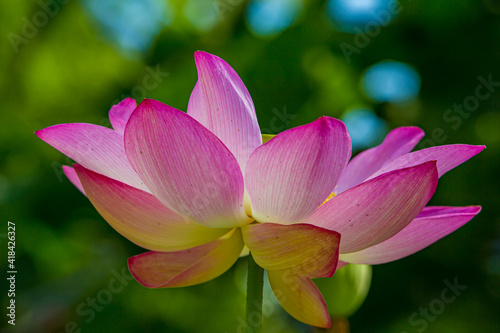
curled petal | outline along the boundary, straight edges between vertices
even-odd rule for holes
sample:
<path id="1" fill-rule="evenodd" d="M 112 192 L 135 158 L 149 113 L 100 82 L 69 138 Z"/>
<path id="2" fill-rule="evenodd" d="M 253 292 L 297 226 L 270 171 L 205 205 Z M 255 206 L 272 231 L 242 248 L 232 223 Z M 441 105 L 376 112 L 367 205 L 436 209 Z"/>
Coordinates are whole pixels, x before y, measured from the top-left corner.
<path id="1" fill-rule="evenodd" d="M 310 215 L 332 192 L 350 157 L 351 151 L 351 141 L 345 125 L 341 121 L 327 117 L 322 117 L 312 123 L 282 132 L 265 144 L 256 149 L 248 161 L 245 179 L 252 206 L 252 216 L 259 222 L 291 223 L 300 221 Z"/>
<path id="2" fill-rule="evenodd" d="M 117 231 L 132 242 L 146 249 L 158 251 L 176 251 L 191 248 L 215 240 L 231 230 L 225 229 L 208 228 L 189 221 L 166 207 L 150 194 L 120 182 L 90 171 L 79 165 L 75 165 L 75 169 L 89 199 L 103 218 Z"/>
<path id="3" fill-rule="evenodd" d="M 485 146 L 479 146 L 460 144 L 455 144 L 453 145 L 448 145 L 433 147 L 414 152 L 404 155 L 389 163 L 368 178 L 370 179 L 376 177 L 381 174 L 394 170 L 410 167 L 433 160 L 437 161 L 437 168 L 439 177 L 440 177 L 447 172 L 468 160 L 485 149 Z"/>
<path id="4" fill-rule="evenodd" d="M 52 126 L 35 132 L 38 137 L 76 162 L 88 169 L 142 190 L 149 192 L 148 188 L 144 184 L 132 167 L 125 153 L 124 148 L 123 136 L 117 132 L 111 129 L 97 125 L 82 123 L 71 123 Z"/>
<path id="5" fill-rule="evenodd" d="M 413 167 L 390 172 L 363 183 L 342 193 L 319 207 L 311 217 L 304 222 L 340 232 L 342 238 L 340 249 L 340 253 L 355 252 L 379 243 L 395 235 L 411 222 L 425 206 L 435 191 L 438 180 L 436 162 L 432 161 Z"/>
<path id="6" fill-rule="evenodd" d="M 154 100 L 145 99 L 136 109 L 127 124 L 125 132 L 125 147 L 127 155 L 134 168 L 151 191 L 162 203 L 172 210 L 200 224 L 211 227 L 235 227 L 249 222 L 243 206 L 244 185 L 243 178 L 237 162 L 232 154 L 216 136 L 187 114 L 169 106 Z"/>
<path id="7" fill-rule="evenodd" d="M 357 155 L 350 161 L 340 179 L 336 190 L 339 194 L 363 182 L 371 175 L 377 171 L 385 164 L 412 150 L 424 135 L 424 131 L 417 127 L 400 127 L 391 131 L 380 145 L 362 152 Z"/>
<path id="8" fill-rule="evenodd" d="M 218 137 L 235 156 L 242 170 L 245 170 L 246 163 L 250 155 L 261 143 L 261 135 L 252 99 L 247 89 L 235 71 L 223 60 L 216 56 L 199 51 L 194 54 L 198 73 L 198 80 L 190 98 L 188 109 L 188 114 L 197 120 Z"/>
<path id="9" fill-rule="evenodd" d="M 295 274 L 313 277 L 329 277 L 333 276 L 337 265 L 340 234 L 334 231 L 329 230 L 306 224 L 285 225 L 269 223 L 262 224 L 253 224 L 242 227 L 243 236 L 245 243 L 250 250 L 257 264 L 268 270 L 276 270 L 291 269 Z"/>
<path id="10" fill-rule="evenodd" d="M 419 251 L 432 244 L 438 240 L 456 230 L 472 219 L 482 208 L 478 206 L 471 206 L 469 207 L 427 207 L 406 227 L 394 236 L 383 242 L 358 252 L 354 252 L 341 255 L 342 260 L 352 263 L 380 264 L 400 259 Z"/>
<path id="11" fill-rule="evenodd" d="M 221 239 L 193 248 L 187 250 L 174 252 L 149 252 L 132 257 L 128 259 L 128 263 L 129 269 L 136 280 L 142 285 L 149 288 L 184 287 L 199 284 L 213 279 L 219 276 L 229 269 L 238 259 L 244 245 L 239 228 L 235 229 L 229 238 Z"/>
<path id="12" fill-rule="evenodd" d="M 114 130 L 123 135 L 125 128 L 127 122 L 130 116 L 135 109 L 137 105 L 135 100 L 131 98 L 126 98 L 119 103 L 113 106 L 109 112 L 109 118 L 112 126 Z"/>
<path id="13" fill-rule="evenodd" d="M 275 271 L 273 270 L 268 270 L 267 273 L 270 285 L 277 300 L 288 313 L 296 319 L 309 325 L 326 328 L 330 327 L 331 322 L 325 302 L 321 294 L 318 289 L 309 277 L 301 276 L 294 274 L 292 269 Z"/>

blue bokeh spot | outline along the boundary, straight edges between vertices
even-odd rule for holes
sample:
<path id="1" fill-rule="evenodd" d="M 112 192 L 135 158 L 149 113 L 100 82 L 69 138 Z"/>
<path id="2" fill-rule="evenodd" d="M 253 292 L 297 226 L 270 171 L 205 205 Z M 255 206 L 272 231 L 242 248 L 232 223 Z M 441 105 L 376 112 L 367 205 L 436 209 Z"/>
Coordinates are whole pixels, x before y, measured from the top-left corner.
<path id="1" fill-rule="evenodd" d="M 420 88 L 420 78 L 416 70 L 412 67 L 404 63 L 393 61 L 383 61 L 368 68 L 365 72 L 362 79 L 362 85 L 367 95 L 374 100 L 378 102 L 391 102 L 395 103 L 408 101 L 417 98 Z"/>
<path id="2" fill-rule="evenodd" d="M 172 19 L 172 15 L 167 15 L 173 12 L 169 2 L 165 0 L 83 0 L 84 5 L 91 14 L 101 25 L 106 36 L 118 45 L 123 51 L 146 51 L 150 46 L 155 37 L 163 27 L 169 25 Z"/>
<path id="3" fill-rule="evenodd" d="M 385 25 L 392 21 L 397 14 L 395 8 L 397 8 L 397 0 L 328 0 L 326 6 L 326 11 L 331 20 L 339 24 L 342 30 L 351 31 L 357 26 L 360 27 L 369 22 L 374 25 Z"/>
<path id="4" fill-rule="evenodd" d="M 246 13 L 248 25 L 251 31 L 258 36 L 270 36 L 278 34 L 293 24 L 297 19 L 303 7 L 303 0 L 253 0 L 248 4 Z"/>
<path id="5" fill-rule="evenodd" d="M 353 150 L 357 150 L 371 147 L 380 141 L 387 132 L 387 123 L 382 119 L 378 118 L 376 114 L 372 110 L 361 108 L 349 110 L 341 119 L 345 123 L 350 134 L 351 135 Z"/>

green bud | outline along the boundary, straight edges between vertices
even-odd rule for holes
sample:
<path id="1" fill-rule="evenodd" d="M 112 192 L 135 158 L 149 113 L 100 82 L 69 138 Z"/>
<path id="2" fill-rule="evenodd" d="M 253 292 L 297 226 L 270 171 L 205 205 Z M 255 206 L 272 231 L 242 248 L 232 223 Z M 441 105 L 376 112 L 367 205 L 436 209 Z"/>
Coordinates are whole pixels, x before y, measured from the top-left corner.
<path id="1" fill-rule="evenodd" d="M 321 292 L 327 305 L 329 313 L 334 316 L 347 318 L 356 312 L 360 307 L 364 301 L 368 293 L 370 287 L 372 275 L 372 267 L 369 265 L 350 264 L 336 271 L 335 275 L 331 278 L 314 279 L 314 281 Z"/>

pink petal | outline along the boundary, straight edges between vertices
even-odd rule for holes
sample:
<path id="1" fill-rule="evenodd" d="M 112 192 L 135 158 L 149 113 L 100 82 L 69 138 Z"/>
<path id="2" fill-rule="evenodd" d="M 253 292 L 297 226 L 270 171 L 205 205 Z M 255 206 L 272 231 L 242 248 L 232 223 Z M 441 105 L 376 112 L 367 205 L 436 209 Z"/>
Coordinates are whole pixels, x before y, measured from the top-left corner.
<path id="1" fill-rule="evenodd" d="M 404 155 L 393 161 L 387 164 L 381 169 L 374 173 L 369 179 L 376 177 L 381 174 L 394 170 L 410 167 L 416 165 L 433 160 L 437 160 L 437 166 L 439 177 L 479 153 L 487 147 L 483 146 L 479 146 L 460 144 L 453 145 L 449 145 L 433 147 L 414 152 Z"/>
<path id="2" fill-rule="evenodd" d="M 312 277 L 332 277 L 337 267 L 340 234 L 334 231 L 329 230 L 306 224 L 285 225 L 269 223 L 263 224 L 254 224 L 242 227 L 242 231 L 245 244 L 248 246 L 256 263 L 268 270 L 276 270 L 291 269 L 296 274 Z"/>
<path id="3" fill-rule="evenodd" d="M 243 202 L 244 187 L 243 178 L 236 159 L 217 137 L 191 117 L 176 109 L 155 100 L 145 99 L 136 109 L 129 120 L 125 132 L 125 146 L 127 155 L 132 164 L 152 193 L 166 206 L 177 213 L 205 226 L 216 227 L 234 227 L 250 222 L 244 211 Z"/>
<path id="4" fill-rule="evenodd" d="M 322 117 L 314 122 L 282 132 L 265 144 L 256 149 L 248 161 L 245 179 L 252 206 L 252 216 L 260 222 L 292 223 L 308 217 L 332 192 L 350 157 L 351 151 L 351 140 L 345 126 L 341 121 L 328 117 Z"/>
<path id="5" fill-rule="evenodd" d="M 172 252 L 148 252 L 129 258 L 128 263 L 129 269 L 136 280 L 142 285 L 149 288 L 182 287 L 194 285 L 209 281 L 219 276 L 229 269 L 237 260 L 243 247 L 243 243 L 240 230 L 236 229 L 230 237 L 225 239 L 220 239 L 197 247 L 182 251 Z"/>
<path id="6" fill-rule="evenodd" d="M 348 265 L 350 263 L 340 260 L 339 259 L 337 266 L 337 270 L 338 270 Z"/>
<path id="7" fill-rule="evenodd" d="M 123 136 L 117 132 L 111 129 L 97 125 L 82 123 L 71 123 L 52 126 L 35 132 L 38 137 L 67 156 L 88 169 L 145 191 L 149 191 L 132 167 L 125 154 L 124 149 Z"/>
<path id="8" fill-rule="evenodd" d="M 309 325 L 326 328 L 330 327 L 331 323 L 329 314 L 324 300 L 318 289 L 310 278 L 294 274 L 292 269 L 277 271 L 271 270 L 267 271 L 268 279 L 274 294 L 277 300 L 282 306 L 291 316 L 300 321 Z"/>
<path id="9" fill-rule="evenodd" d="M 75 169 L 81 181 L 89 199 L 100 214 L 116 231 L 134 243 L 146 249 L 157 251 L 176 251 L 186 249 L 213 241 L 230 231 L 230 229 L 222 229 L 208 228 L 189 221 L 170 210 L 158 201 L 154 196 L 150 194 L 120 182 L 90 171 L 81 166 L 76 164 Z"/>
<path id="10" fill-rule="evenodd" d="M 478 206 L 472 206 L 468 207 L 427 207 L 406 227 L 394 236 L 383 242 L 358 252 L 348 253 L 341 256 L 343 260 L 352 263 L 375 264 L 379 264 L 397 260 L 410 255 L 421 250 L 447 235 L 456 230 L 472 219 L 482 208 Z"/>
<path id="11" fill-rule="evenodd" d="M 236 72 L 223 60 L 218 57 L 204 52 L 199 51 L 194 54 L 198 73 L 198 80 L 190 98 L 188 109 L 188 114 L 197 120 L 218 137 L 234 155 L 243 171 L 250 155 L 256 148 L 262 144 L 260 131 L 253 103 L 248 91 Z"/>
<path id="12" fill-rule="evenodd" d="M 85 195 L 86 195 L 80 180 L 74 169 L 75 168 L 73 168 L 69 166 L 63 165 L 62 168 L 65 175 L 75 187 L 79 190 Z"/>
<path id="13" fill-rule="evenodd" d="M 379 243 L 395 235 L 413 220 L 425 206 L 435 191 L 438 179 L 435 160 L 415 167 L 393 171 L 363 183 L 340 194 L 317 209 L 311 217 L 304 222 L 340 232 L 342 239 L 340 247 L 340 253 L 355 252 Z"/>
<path id="14" fill-rule="evenodd" d="M 362 152 L 357 155 L 350 161 L 337 185 L 336 192 L 339 194 L 352 187 L 358 185 L 378 170 L 385 164 L 412 150 L 424 135 L 424 131 L 417 127 L 400 127 L 391 131 L 380 145 Z"/>
<path id="15" fill-rule="evenodd" d="M 109 117 L 111 124 L 115 131 L 123 135 L 125 128 L 127 122 L 130 116 L 135 109 L 137 105 L 135 100 L 131 98 L 127 98 L 123 100 L 118 104 L 113 106 L 109 112 Z"/>

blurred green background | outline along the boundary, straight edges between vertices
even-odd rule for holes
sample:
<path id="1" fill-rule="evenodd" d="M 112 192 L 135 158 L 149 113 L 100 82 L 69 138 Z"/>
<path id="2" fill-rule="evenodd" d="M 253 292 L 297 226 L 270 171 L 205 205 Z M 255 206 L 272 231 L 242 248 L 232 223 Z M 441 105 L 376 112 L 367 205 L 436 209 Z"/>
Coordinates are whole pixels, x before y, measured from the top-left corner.
<path id="1" fill-rule="evenodd" d="M 240 75 L 253 97 L 262 130 L 273 134 L 327 115 L 345 120 L 351 132 L 356 151 L 378 144 L 389 130 L 397 126 L 417 125 L 428 133 L 418 148 L 451 143 L 487 144 L 487 150 L 442 178 L 430 205 L 483 205 L 483 212 L 463 228 L 421 252 L 397 262 L 373 267 L 373 282 L 366 302 L 350 319 L 352 332 L 500 332 L 498 313 L 500 306 L 500 193 L 498 189 L 500 150 L 500 0 L 401 0 L 398 4 L 392 0 L 145 0 L 20 0 L 0 2 L 0 111 L 0 133 L 1 277 L 7 270 L 7 221 L 16 222 L 17 284 L 17 326 L 6 325 L 7 285 L 2 277 L 2 329 L 6 332 L 205 332 L 242 332 L 246 259 L 241 259 L 232 269 L 216 280 L 194 287 L 166 290 L 147 290 L 129 277 L 125 258 L 143 252 L 108 226 L 82 194 L 62 175 L 61 166 L 72 162 L 36 137 L 34 131 L 57 123 L 86 122 L 109 126 L 106 115 L 110 107 L 125 97 L 157 99 L 184 111 L 197 78 L 193 55 L 197 49 L 213 53 L 228 61 Z M 268 307 L 264 309 L 266 332 L 312 332 L 311 328 L 296 322 L 268 297 Z M 443 308 L 436 307 L 447 281 L 457 280 L 468 288 Z M 122 289 L 110 293 L 110 281 Z M 428 319 L 419 312 L 432 307 Z"/>

